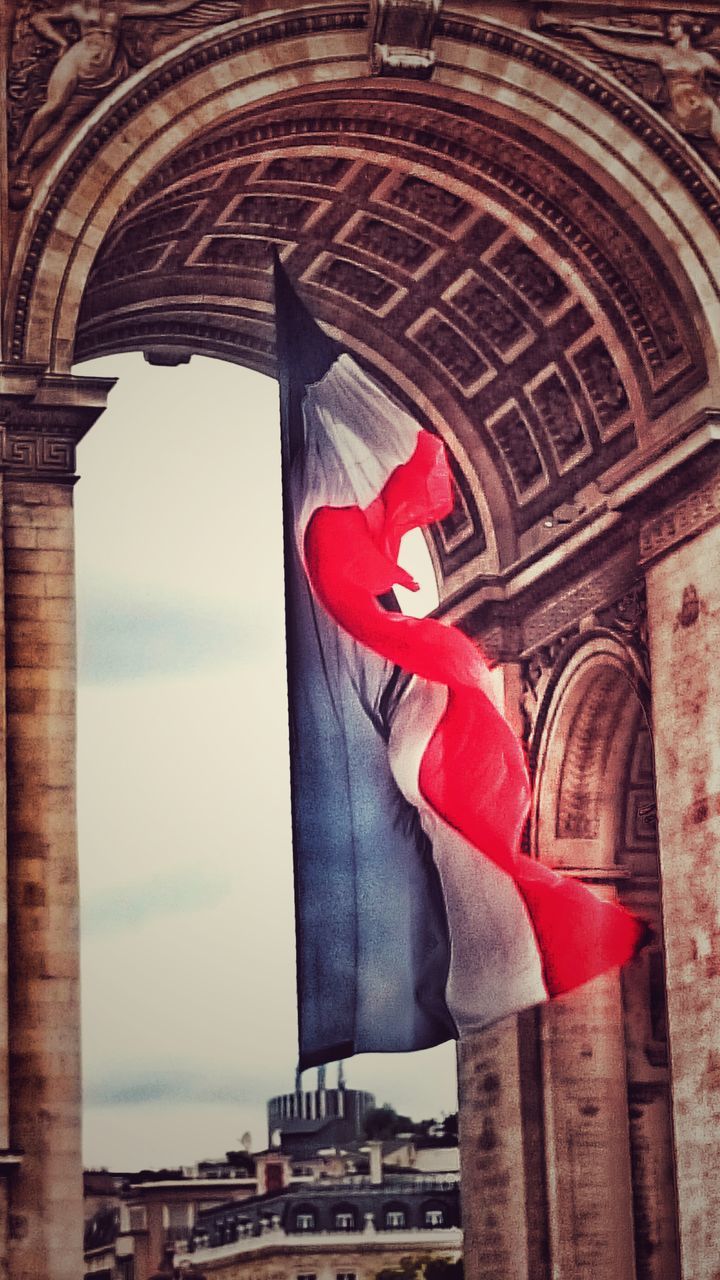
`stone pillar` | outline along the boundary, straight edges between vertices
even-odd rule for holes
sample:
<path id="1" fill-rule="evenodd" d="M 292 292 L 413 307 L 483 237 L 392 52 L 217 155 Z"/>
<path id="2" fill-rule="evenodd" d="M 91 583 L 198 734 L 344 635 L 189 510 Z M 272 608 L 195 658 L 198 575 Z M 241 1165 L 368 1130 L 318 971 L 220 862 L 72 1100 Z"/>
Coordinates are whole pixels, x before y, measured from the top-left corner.
<path id="1" fill-rule="evenodd" d="M 612 971 L 542 1009 L 544 1100 L 545 1104 L 549 1214 L 553 1280 L 635 1280 L 627 1091 L 619 973 Z"/>
<path id="2" fill-rule="evenodd" d="M 543 1272 L 531 1267 L 531 1243 L 529 1239 L 521 1067 L 521 1019 L 507 1018 L 493 1028 L 463 1037 L 458 1050 L 459 1076 L 461 1178 L 463 1213 L 465 1274 L 469 1280 L 544 1280 Z M 530 1188 L 531 1197 L 543 1196 L 542 1183 Z"/>
<path id="3" fill-rule="evenodd" d="M 645 519 L 640 532 L 640 549 L 646 572 L 663 910 L 665 935 L 668 1017 L 682 1280 L 720 1280 L 720 926 L 720 456 L 713 440 L 691 467 L 674 478 L 674 493 L 664 486 L 665 508 Z"/>
<path id="4" fill-rule="evenodd" d="M 10 1183 L 8 1260 L 10 1280 L 76 1280 L 82 1273 L 82 1167 L 80 1143 L 80 1067 L 78 901 L 75 771 L 75 607 L 72 500 L 76 443 L 96 416 L 110 382 L 29 376 L 24 396 L 0 397 L 4 421 L 0 434 L 0 460 L 3 472 L 3 509 L 8 872 L 9 1146 L 22 1160 Z M 17 390 L 17 375 L 0 374 L 0 390 Z"/>

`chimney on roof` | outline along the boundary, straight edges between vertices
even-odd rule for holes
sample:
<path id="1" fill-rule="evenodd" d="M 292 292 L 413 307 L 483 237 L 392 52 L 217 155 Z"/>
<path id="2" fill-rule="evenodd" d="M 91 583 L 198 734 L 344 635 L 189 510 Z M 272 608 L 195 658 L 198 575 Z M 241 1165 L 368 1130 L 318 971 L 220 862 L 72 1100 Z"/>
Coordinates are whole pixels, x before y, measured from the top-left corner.
<path id="1" fill-rule="evenodd" d="M 375 1140 L 368 1142 L 369 1156 L 370 1178 L 371 1185 L 376 1186 L 381 1185 L 383 1180 L 382 1161 L 382 1153 L 383 1145 L 381 1141 Z"/>

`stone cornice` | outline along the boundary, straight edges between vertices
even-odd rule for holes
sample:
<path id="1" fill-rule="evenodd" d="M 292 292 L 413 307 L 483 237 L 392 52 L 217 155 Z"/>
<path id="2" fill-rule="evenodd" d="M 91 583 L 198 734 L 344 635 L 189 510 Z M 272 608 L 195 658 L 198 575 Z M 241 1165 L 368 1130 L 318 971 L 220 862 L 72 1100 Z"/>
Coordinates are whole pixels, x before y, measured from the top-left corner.
<path id="1" fill-rule="evenodd" d="M 607 497 L 615 510 L 629 513 L 639 525 L 639 564 L 646 568 L 681 544 L 720 520 L 720 410 L 709 410 L 691 423 L 676 444 L 665 452 L 647 460 L 644 466 L 635 464 L 632 474 Z"/>
<path id="2" fill-rule="evenodd" d="M 115 384 L 115 379 L 49 374 L 37 366 L 0 367 L 0 470 L 13 480 L 37 480 L 68 484 L 75 483 L 75 447 L 104 410 L 109 392 Z"/>
<path id="3" fill-rule="evenodd" d="M 629 589 L 637 573 L 636 529 L 619 514 L 602 507 L 591 513 L 560 541 L 550 548 L 543 548 L 499 575 L 485 579 L 444 602 L 438 613 L 470 634 L 479 637 L 493 661 L 516 661 L 543 643 L 547 643 L 621 596 Z"/>

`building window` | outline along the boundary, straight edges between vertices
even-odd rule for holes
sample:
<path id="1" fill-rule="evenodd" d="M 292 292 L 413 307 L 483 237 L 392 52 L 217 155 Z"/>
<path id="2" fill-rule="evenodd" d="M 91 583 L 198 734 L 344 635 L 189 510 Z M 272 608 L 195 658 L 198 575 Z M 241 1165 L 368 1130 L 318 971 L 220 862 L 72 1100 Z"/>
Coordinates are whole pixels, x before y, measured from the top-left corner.
<path id="1" fill-rule="evenodd" d="M 129 1209 L 129 1227 L 130 1233 L 147 1229 L 147 1216 L 145 1206 L 131 1206 Z"/>
<path id="2" fill-rule="evenodd" d="M 297 1275 L 296 1280 L 317 1280 L 316 1273 L 301 1273 Z"/>
<path id="3" fill-rule="evenodd" d="M 284 1173 L 283 1164 L 279 1162 L 268 1162 L 265 1167 L 265 1180 L 266 1190 L 268 1193 L 277 1192 L 283 1189 L 284 1183 Z"/>
<path id="4" fill-rule="evenodd" d="M 163 1206 L 163 1219 L 165 1227 L 171 1229 L 179 1229 L 187 1227 L 190 1219 L 189 1204 L 176 1204 L 167 1204 Z"/>
<path id="5" fill-rule="evenodd" d="M 344 1231 L 348 1232 L 356 1230 L 356 1221 L 354 1211 L 350 1208 L 342 1208 L 336 1210 L 334 1214 L 334 1223 L 336 1231 Z"/>
<path id="6" fill-rule="evenodd" d="M 444 1226 L 444 1212 L 442 1208 L 430 1208 L 425 1210 L 424 1215 L 424 1223 L 427 1228 L 436 1228 Z"/>
<path id="7" fill-rule="evenodd" d="M 404 1209 L 399 1208 L 387 1210 L 385 1214 L 385 1226 L 387 1230 L 398 1229 L 403 1229 L 406 1225 L 406 1214 Z"/>
<path id="8" fill-rule="evenodd" d="M 296 1230 L 300 1232 L 310 1232 L 315 1230 L 315 1213 L 311 1211 L 301 1211 L 296 1214 L 295 1224 L 296 1222 Z"/>
<path id="9" fill-rule="evenodd" d="M 351 1273 L 336 1273 L 336 1280 L 357 1280 L 357 1276 L 356 1273 Z"/>

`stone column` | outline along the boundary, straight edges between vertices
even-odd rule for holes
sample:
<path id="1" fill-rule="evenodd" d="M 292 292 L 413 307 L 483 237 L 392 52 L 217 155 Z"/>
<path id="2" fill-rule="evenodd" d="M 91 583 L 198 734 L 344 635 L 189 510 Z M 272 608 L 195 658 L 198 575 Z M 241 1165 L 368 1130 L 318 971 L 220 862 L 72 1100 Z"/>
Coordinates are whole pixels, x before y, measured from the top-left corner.
<path id="1" fill-rule="evenodd" d="M 22 1160 L 10 1184 L 8 1261 L 10 1280 L 76 1280 L 82 1272 L 82 1168 L 80 1144 L 80 1066 L 78 904 L 75 771 L 75 607 L 72 500 L 76 443 L 97 415 L 109 384 L 94 380 L 30 377 L 26 396 L 0 399 L 4 420 L 0 435 L 0 460 L 3 472 L 3 507 L 8 873 L 9 1146 Z M 17 391 L 17 378 L 5 373 L 3 381 Z"/>
<path id="2" fill-rule="evenodd" d="M 707 447 L 689 464 L 678 471 L 655 502 L 654 515 L 645 517 L 640 534 L 640 550 L 646 572 L 663 910 L 666 952 L 668 1017 L 682 1280 L 718 1280 L 720 1272 L 720 906 L 720 453 L 717 441 L 709 437 Z"/>
<path id="3" fill-rule="evenodd" d="M 619 974 L 612 971 L 542 1009 L 544 1098 L 545 1102 L 549 1212 L 553 1280 L 635 1280 L 625 1051 Z"/>
<path id="4" fill-rule="evenodd" d="M 526 1177 L 522 1060 L 526 1072 L 525 1054 L 521 1054 L 522 1018 L 507 1018 L 495 1027 L 466 1036 L 458 1046 L 459 1077 L 461 1179 L 463 1212 L 465 1273 L 469 1280 L 545 1280 L 545 1271 L 534 1264 L 535 1242 L 529 1238 L 532 1214 L 528 1205 L 528 1190 L 534 1205 L 538 1196 L 544 1200 L 543 1179 L 528 1189 Z M 540 1216 L 544 1227 L 544 1206 Z"/>
<path id="5" fill-rule="evenodd" d="M 468 1280 L 550 1280 L 545 1150 L 538 1009 L 530 1009 L 493 1027 L 464 1037 L 458 1049 L 460 1144 L 465 1274 Z M 519 737 L 522 733 L 520 668 L 516 662 L 504 661 L 494 672 L 498 701 Z M 511 652 L 514 637 L 501 637 L 498 649 Z M 484 635 L 482 644 L 486 651 L 496 648 Z"/>

